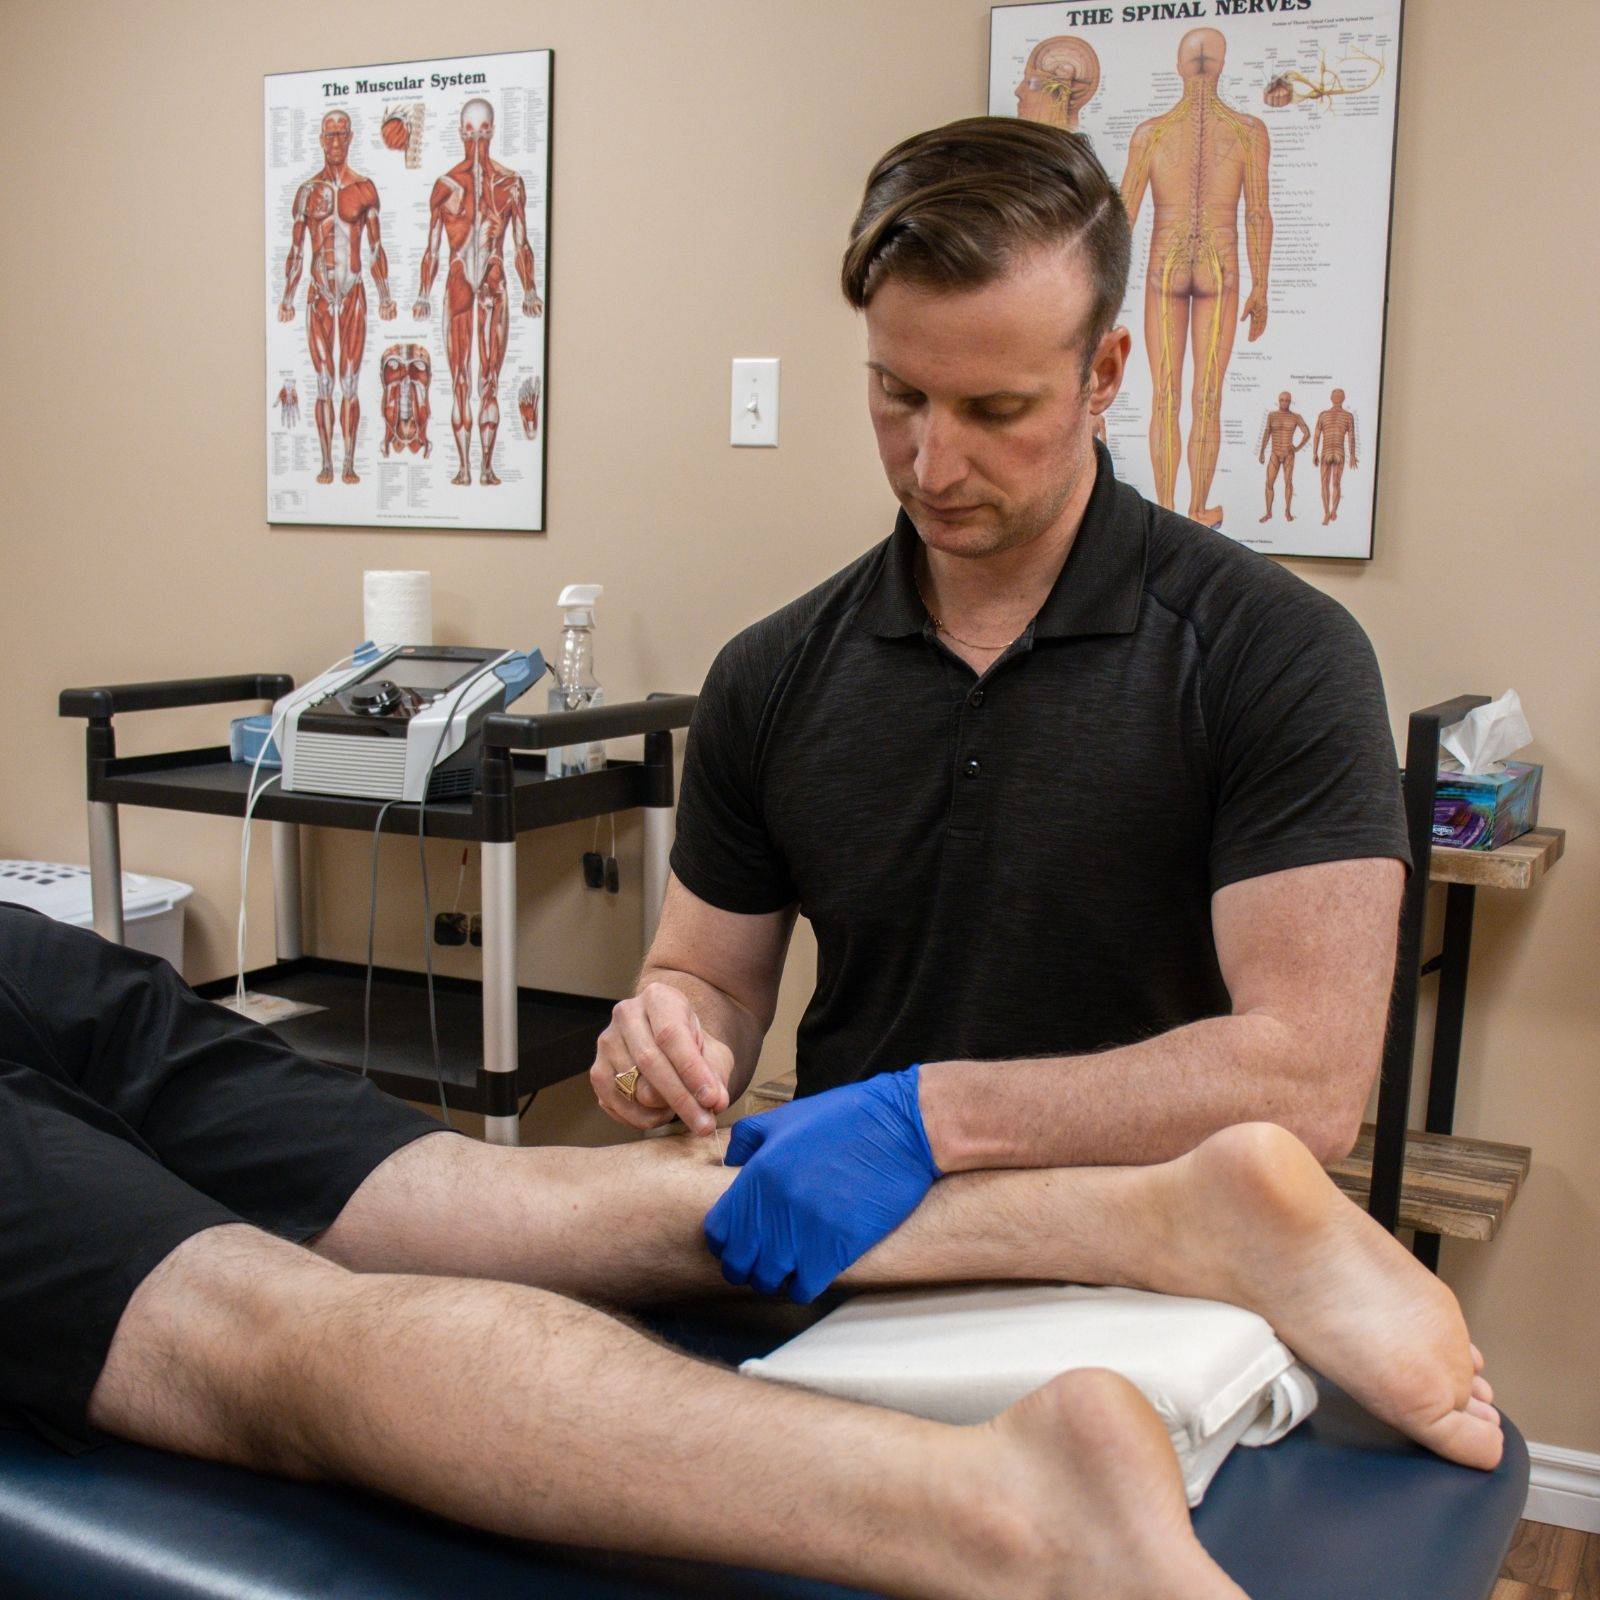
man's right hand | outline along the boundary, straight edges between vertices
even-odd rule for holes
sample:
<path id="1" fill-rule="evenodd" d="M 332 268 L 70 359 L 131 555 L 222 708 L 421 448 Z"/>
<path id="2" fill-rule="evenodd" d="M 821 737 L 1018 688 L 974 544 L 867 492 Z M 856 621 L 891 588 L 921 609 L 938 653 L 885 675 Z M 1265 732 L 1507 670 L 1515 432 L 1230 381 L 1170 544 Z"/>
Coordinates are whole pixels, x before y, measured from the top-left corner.
<path id="1" fill-rule="evenodd" d="M 728 1085 L 735 1064 L 731 1048 L 705 1032 L 686 994 L 672 985 L 654 981 L 614 1008 L 612 1020 L 597 1040 L 597 1055 L 589 1076 L 600 1107 L 617 1122 L 643 1131 L 659 1127 L 679 1116 L 695 1134 L 709 1135 L 716 1129 L 716 1116 L 729 1105 Z M 616 1078 L 634 1068 L 639 1069 L 634 1098 L 629 1098 L 619 1089 Z"/>

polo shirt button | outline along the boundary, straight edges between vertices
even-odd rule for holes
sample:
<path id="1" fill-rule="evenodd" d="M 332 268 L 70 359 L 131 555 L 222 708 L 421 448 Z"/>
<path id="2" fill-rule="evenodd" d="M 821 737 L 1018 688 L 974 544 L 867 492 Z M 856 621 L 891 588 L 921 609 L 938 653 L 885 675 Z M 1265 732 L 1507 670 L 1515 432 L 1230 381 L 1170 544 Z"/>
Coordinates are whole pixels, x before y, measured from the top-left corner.
<path id="1" fill-rule="evenodd" d="M 981 762 L 976 757 L 969 757 L 963 763 L 963 774 L 970 779 L 974 779 L 979 776 L 981 769 Z"/>
<path id="2" fill-rule="evenodd" d="M 969 694 L 969 704 L 974 707 L 982 706 L 985 698 L 985 691 L 980 688 L 976 688 Z"/>

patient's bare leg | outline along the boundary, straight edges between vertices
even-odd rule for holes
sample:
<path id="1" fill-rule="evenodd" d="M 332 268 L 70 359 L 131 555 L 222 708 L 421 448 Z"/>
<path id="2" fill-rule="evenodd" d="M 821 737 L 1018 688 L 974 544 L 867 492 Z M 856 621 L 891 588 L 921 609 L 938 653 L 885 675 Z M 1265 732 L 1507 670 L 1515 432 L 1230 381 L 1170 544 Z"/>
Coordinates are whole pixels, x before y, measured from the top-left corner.
<path id="1" fill-rule="evenodd" d="M 1450 1459 L 1490 1468 L 1499 1460 L 1502 1434 L 1453 1293 L 1337 1190 L 1299 1140 L 1273 1124 L 1249 1124 L 1214 1135 L 1183 1158 L 1154 1166 L 971 1173 L 941 1180 L 914 1214 L 845 1275 L 847 1288 L 992 1279 L 1039 1279 L 1120 1284 L 1229 1301 L 1260 1312 L 1297 1353 L 1394 1426 Z M 723 1138 L 663 1138 L 602 1150 L 493 1148 L 457 1137 L 429 1137 L 399 1152 L 370 1176 L 317 1247 L 331 1258 L 361 1270 L 457 1273 L 534 1283 L 564 1293 L 622 1305 L 715 1289 L 722 1281 L 700 1233 L 705 1213 L 736 1174 L 720 1165 Z"/>
<path id="2" fill-rule="evenodd" d="M 475 1280 L 354 1273 L 243 1225 L 214 1228 L 180 1245 L 137 1290 L 120 1323 L 89 1412 L 97 1426 L 141 1442 L 299 1477 L 351 1480 L 498 1533 L 776 1568 L 923 1599 L 1243 1600 L 1193 1538 L 1173 1448 L 1150 1406 L 1123 1380 L 1103 1371 L 1065 1375 L 982 1428 L 955 1428 L 749 1380 L 675 1354 L 600 1312 L 532 1287 Z"/>

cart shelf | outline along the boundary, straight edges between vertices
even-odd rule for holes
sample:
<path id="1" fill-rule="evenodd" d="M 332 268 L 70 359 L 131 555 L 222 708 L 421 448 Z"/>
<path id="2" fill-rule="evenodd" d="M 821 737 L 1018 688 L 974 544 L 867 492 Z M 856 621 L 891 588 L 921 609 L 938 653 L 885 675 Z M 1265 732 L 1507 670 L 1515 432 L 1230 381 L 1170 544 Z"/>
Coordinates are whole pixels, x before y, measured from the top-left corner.
<path id="1" fill-rule="evenodd" d="M 247 975 L 250 988 L 323 1009 L 271 1025 L 274 1033 L 303 1055 L 359 1071 L 362 1064 L 365 966 L 307 956 Z M 521 987 L 517 992 L 518 1036 L 517 1094 L 528 1096 L 587 1069 L 594 1057 L 596 1040 L 611 1018 L 613 1000 Z M 426 981 L 422 973 L 380 967 L 374 969 L 368 1073 L 379 1087 L 412 1101 L 436 1105 L 440 1088 L 432 1070 Z M 483 1058 L 482 985 L 464 978 L 435 976 L 434 988 L 445 1099 L 453 1109 L 485 1111 L 480 1075 Z M 234 978 L 198 986 L 200 994 L 219 999 L 233 991 Z"/>
<path id="2" fill-rule="evenodd" d="M 93 798 L 116 803 L 243 818 L 249 790 L 252 764 L 232 761 L 226 746 L 107 760 L 98 771 Z M 609 760 L 602 770 L 550 780 L 546 778 L 543 755 L 514 755 L 511 801 L 516 831 L 586 819 L 645 804 L 647 770 L 641 762 Z M 383 803 L 377 800 L 306 793 L 283 793 L 275 783 L 259 794 L 252 815 L 262 820 L 351 829 L 372 829 Z M 430 837 L 480 841 L 488 834 L 480 798 L 428 802 L 425 827 Z M 419 805 L 395 803 L 383 820 L 383 831 L 416 834 Z M 273 774 L 265 768 L 257 777 L 257 787 Z"/>

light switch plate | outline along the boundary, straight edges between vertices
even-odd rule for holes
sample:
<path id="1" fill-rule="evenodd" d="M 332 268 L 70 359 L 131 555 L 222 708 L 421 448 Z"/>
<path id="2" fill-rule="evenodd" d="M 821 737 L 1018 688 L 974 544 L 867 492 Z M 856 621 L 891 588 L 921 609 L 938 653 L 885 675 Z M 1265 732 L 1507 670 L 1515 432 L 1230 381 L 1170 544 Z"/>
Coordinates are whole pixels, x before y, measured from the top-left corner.
<path id="1" fill-rule="evenodd" d="M 734 358 L 732 365 L 731 443 L 736 446 L 776 446 L 778 441 L 779 360 L 775 358 Z"/>

